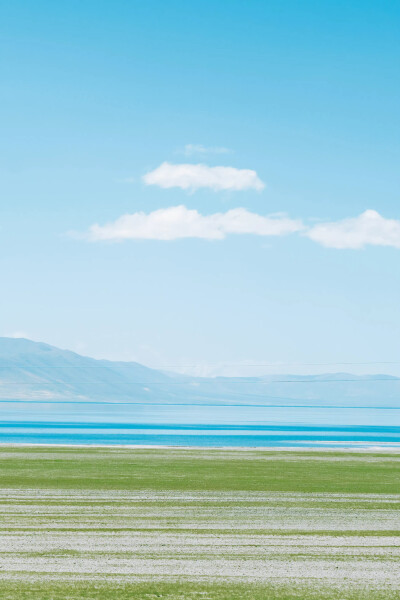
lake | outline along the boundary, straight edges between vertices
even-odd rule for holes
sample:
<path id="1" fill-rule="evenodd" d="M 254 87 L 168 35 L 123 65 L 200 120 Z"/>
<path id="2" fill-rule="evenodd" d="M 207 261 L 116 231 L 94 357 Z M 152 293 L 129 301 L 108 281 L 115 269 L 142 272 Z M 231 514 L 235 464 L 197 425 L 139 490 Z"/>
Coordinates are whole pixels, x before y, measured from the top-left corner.
<path id="1" fill-rule="evenodd" d="M 80 444 L 123 444 L 219 447 L 228 446 L 259 447 L 313 447 L 356 446 L 369 447 L 400 446 L 400 413 L 398 408 L 393 406 L 324 406 L 313 404 L 250 406 L 165 404 L 159 405 L 118 403 L 2 401 L 0 405 L 0 443 Z"/>

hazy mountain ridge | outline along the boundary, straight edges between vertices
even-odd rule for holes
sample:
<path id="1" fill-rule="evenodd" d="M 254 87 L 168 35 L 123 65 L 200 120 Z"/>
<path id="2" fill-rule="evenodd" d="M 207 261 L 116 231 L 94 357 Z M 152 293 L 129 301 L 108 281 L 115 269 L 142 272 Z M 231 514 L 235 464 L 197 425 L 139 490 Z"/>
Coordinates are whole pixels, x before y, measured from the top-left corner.
<path id="1" fill-rule="evenodd" d="M 358 376 L 347 373 L 340 373 L 321 375 L 276 375 L 242 378 L 226 377 L 205 378 L 177 375 L 149 368 L 137 363 L 98 360 L 45 344 L 24 339 L 0 338 L 0 400 L 24 400 L 112 402 L 183 404 L 263 404 L 296 403 L 300 401 L 342 404 L 365 402 L 371 405 L 398 405 L 400 401 L 400 378 L 388 375 L 372 375 Z"/>
<path id="2" fill-rule="evenodd" d="M 151 381 L 168 381 L 168 377 L 164 374 L 135 363 L 112 362 L 85 357 L 67 350 L 61 350 L 52 346 L 23 339 L 0 338 L 0 397 L 7 398 L 39 399 L 52 397 L 56 399 L 97 400 L 122 396 L 131 397 L 133 381 L 144 385 Z M 135 384 L 135 396 L 139 396 L 141 386 Z"/>

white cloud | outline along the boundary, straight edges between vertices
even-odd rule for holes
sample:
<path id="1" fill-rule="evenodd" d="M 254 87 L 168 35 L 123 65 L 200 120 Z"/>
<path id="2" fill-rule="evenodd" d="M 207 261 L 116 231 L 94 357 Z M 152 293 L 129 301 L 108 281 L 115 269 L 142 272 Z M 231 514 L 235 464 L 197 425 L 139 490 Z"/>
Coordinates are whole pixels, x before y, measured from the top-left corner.
<path id="1" fill-rule="evenodd" d="M 349 218 L 339 221 L 319 224 L 313 227 L 304 234 L 314 241 L 328 247 L 340 249 L 359 249 L 369 245 L 388 246 L 400 248 L 400 220 L 388 219 L 382 217 L 376 210 L 367 210 L 356 218 Z"/>
<path id="2" fill-rule="evenodd" d="M 205 155 L 208 154 L 225 154 L 232 153 L 232 150 L 225 147 L 206 147 L 200 144 L 187 144 L 184 148 L 183 153 L 187 156 L 191 156 L 195 154 Z"/>
<path id="3" fill-rule="evenodd" d="M 143 180 L 146 185 L 156 185 L 162 188 L 172 188 L 177 187 L 186 190 L 194 191 L 200 188 L 209 188 L 216 191 L 225 190 L 233 190 L 237 191 L 241 190 L 254 189 L 259 191 L 264 189 L 265 185 L 254 170 L 220 166 L 215 167 L 211 167 L 204 164 L 173 164 L 165 162 L 158 167 L 143 176 Z"/>
<path id="4" fill-rule="evenodd" d="M 148 214 L 141 212 L 124 215 L 113 222 L 102 226 L 95 224 L 90 228 L 86 238 L 92 241 L 118 241 L 130 239 L 143 239 L 172 240 L 186 238 L 223 239 L 229 234 L 250 234 L 262 236 L 278 236 L 292 233 L 303 229 L 302 222 L 283 216 L 264 216 L 250 212 L 243 208 L 236 208 L 223 213 L 216 213 L 209 215 L 201 215 L 197 210 L 189 209 L 182 205 L 156 210 Z"/>

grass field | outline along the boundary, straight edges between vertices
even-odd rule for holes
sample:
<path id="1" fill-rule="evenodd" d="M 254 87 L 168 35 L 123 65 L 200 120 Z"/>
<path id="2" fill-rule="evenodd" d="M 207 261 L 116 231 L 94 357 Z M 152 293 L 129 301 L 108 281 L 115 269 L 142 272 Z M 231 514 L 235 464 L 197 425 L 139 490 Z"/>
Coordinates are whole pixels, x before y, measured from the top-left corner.
<path id="1" fill-rule="evenodd" d="M 349 600 L 396 599 L 400 597 L 400 455 L 388 453 L 242 450 L 37 447 L 3 447 L 0 452 L 0 598 L 30 600 L 92 599 L 97 600 L 175 599 L 180 600 L 276 599 Z"/>

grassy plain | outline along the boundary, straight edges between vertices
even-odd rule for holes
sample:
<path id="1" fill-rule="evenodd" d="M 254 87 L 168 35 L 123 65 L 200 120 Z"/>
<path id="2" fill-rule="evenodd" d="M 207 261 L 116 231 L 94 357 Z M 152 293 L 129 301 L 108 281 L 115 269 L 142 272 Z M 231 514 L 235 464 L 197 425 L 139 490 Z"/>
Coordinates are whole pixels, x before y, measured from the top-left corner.
<path id="1" fill-rule="evenodd" d="M 5 600 L 109 600 L 163 599 L 174 600 L 307 600 L 383 600 L 400 598 L 400 454 L 386 452 L 298 451 L 277 451 L 253 449 L 174 449 L 42 447 L 5 447 L 0 447 L 0 597 Z"/>

